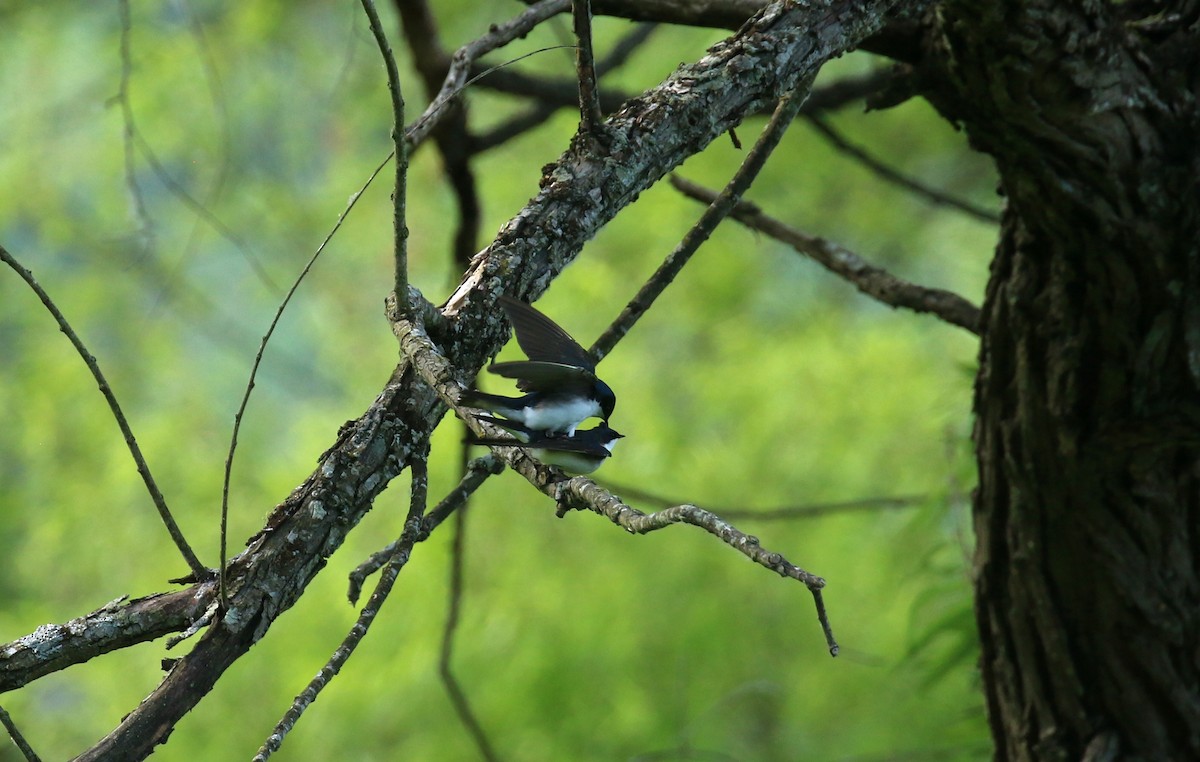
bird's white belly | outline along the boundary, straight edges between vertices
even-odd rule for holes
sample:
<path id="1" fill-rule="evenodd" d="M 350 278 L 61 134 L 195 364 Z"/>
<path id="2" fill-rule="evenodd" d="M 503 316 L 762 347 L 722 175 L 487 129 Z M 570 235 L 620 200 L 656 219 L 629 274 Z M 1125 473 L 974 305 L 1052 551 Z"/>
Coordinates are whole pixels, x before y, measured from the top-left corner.
<path id="1" fill-rule="evenodd" d="M 550 432 L 562 432 L 573 434 L 578 424 L 587 418 L 600 415 L 601 411 L 597 402 L 580 399 L 565 403 L 554 401 L 540 405 L 526 407 L 522 410 L 524 423 L 528 428 Z"/>

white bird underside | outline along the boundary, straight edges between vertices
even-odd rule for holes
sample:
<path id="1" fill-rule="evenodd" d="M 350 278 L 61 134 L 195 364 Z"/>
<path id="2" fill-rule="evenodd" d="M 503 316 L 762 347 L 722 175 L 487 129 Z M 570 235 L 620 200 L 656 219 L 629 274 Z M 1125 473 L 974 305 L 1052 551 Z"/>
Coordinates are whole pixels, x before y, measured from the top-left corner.
<path id="1" fill-rule="evenodd" d="M 579 399 L 566 404 L 555 402 L 549 405 L 527 406 L 506 416 L 520 421 L 528 428 L 547 432 L 573 435 L 581 422 L 591 417 L 599 417 L 601 412 L 599 404 L 593 401 Z"/>

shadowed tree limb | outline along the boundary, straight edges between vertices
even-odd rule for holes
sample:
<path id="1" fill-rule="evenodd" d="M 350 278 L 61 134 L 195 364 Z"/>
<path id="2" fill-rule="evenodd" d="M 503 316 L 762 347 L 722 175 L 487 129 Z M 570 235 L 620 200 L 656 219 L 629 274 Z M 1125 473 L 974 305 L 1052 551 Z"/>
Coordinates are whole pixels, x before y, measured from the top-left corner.
<path id="1" fill-rule="evenodd" d="M 742 201 L 733 211 L 733 218 L 751 228 L 787 244 L 851 283 L 864 293 L 887 305 L 930 314 L 979 335 L 980 309 L 956 294 L 945 290 L 923 287 L 901 279 L 883 269 L 868 263 L 856 254 L 832 242 L 806 234 L 766 215 L 753 203 Z M 671 183 L 677 190 L 694 199 L 709 203 L 718 196 L 715 192 L 677 176 L 672 176 Z"/>
<path id="2" fill-rule="evenodd" d="M 465 268 L 477 249 L 481 219 L 481 206 L 475 177 L 470 164 L 474 139 L 468 130 L 467 103 L 463 98 L 450 106 L 432 134 L 442 159 L 444 173 L 454 194 L 459 213 L 459 224 L 454 238 L 452 256 L 459 269 Z M 427 95 L 431 100 L 436 97 L 449 68 L 451 59 L 442 46 L 438 29 L 427 0 L 393 0 L 401 19 L 401 28 Z"/>
<path id="3" fill-rule="evenodd" d="M 817 114 L 808 115 L 808 122 L 838 150 L 853 158 L 869 170 L 884 180 L 925 199 L 931 203 L 956 209 L 983 222 L 997 225 L 1000 221 L 1000 214 L 978 206 L 921 183 L 888 166 L 862 149 L 849 143 L 827 122 Z"/>

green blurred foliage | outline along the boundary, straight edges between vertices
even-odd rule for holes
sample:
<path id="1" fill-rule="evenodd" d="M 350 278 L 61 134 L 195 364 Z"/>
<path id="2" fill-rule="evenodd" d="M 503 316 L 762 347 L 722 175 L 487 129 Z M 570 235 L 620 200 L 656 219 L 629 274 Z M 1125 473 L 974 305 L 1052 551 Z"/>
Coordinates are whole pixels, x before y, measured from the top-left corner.
<path id="1" fill-rule="evenodd" d="M 612 423 L 628 435 L 600 477 L 679 501 L 757 509 L 885 496 L 923 496 L 911 508 L 845 512 L 807 521 L 738 521 L 769 547 L 828 579 L 826 599 L 843 655 L 830 659 L 804 587 L 772 576 L 701 532 L 685 526 L 634 539 L 591 514 L 554 518 L 552 504 L 511 473 L 490 480 L 474 499 L 467 522 L 466 592 L 453 666 L 494 745 L 506 759 L 978 759 L 988 754 L 969 598 L 970 393 L 974 338 L 935 319 L 883 308 L 780 244 L 726 224 L 602 367 L 621 400 Z M 127 177 L 117 4 L 0 4 L 5 54 L 0 93 L 0 241 L 40 279 L 101 363 L 183 528 L 206 563 L 216 563 L 221 477 L 233 416 L 261 336 L 287 287 L 389 147 L 390 116 L 382 68 L 358 4 L 177 2 L 134 6 L 128 95 L 137 135 Z M 150 594 L 184 572 L 90 376 L 35 297 L 7 268 L 0 279 L 0 643 L 83 614 L 119 596 Z M 342 423 L 367 408 L 397 359 L 381 306 L 391 281 L 389 171 L 364 196 L 300 290 L 269 348 L 242 431 L 232 482 L 231 548 L 236 549 L 313 466 Z M 471 759 L 475 753 L 438 679 L 437 658 L 448 598 L 449 524 L 416 553 L 362 648 L 285 741 L 279 760 Z M 995 231 L 881 182 L 801 123 L 791 131 L 749 197 L 790 224 L 840 242 L 904 276 L 980 300 Z M 408 483 L 400 478 L 301 600 L 178 727 L 157 759 L 248 759 L 357 616 L 345 599 L 347 572 L 400 531 Z M 597 336 L 697 218 L 701 208 L 660 184 L 609 225 L 538 303 L 585 344 Z M 73 756 L 108 731 L 159 681 L 162 642 L 95 659 L 0 698 L 45 760 Z M 911 103 L 883 113 L 840 112 L 831 121 L 853 141 L 929 184 L 995 207 L 989 166 L 923 103 Z M 564 110 L 544 126 L 476 160 L 487 238 L 536 192 L 541 168 L 567 146 L 576 116 Z M 410 179 L 412 281 L 437 303 L 457 280 L 447 251 L 458 216 L 431 145 L 415 154 Z M 725 35 L 710 30 L 662 28 L 608 86 L 639 93 Z M 446 45 L 460 45 L 521 4 L 436 3 Z M 680 169 L 687 177 L 719 188 L 746 154 L 721 139 Z M 446 420 L 435 438 L 431 497 L 455 484 L 460 430 Z M 524 105 L 480 89 L 471 102 L 472 124 L 494 125 Z M 493 58 L 495 62 L 571 41 L 561 18 Z M 526 71 L 571 77 L 571 51 L 550 49 L 517 64 Z M 824 81 L 883 64 L 858 54 L 831 64 Z M 597 47 L 607 49 L 630 25 L 598 18 Z M 403 60 L 411 120 L 425 96 Z M 764 120 L 754 119 L 738 131 L 748 147 Z"/>

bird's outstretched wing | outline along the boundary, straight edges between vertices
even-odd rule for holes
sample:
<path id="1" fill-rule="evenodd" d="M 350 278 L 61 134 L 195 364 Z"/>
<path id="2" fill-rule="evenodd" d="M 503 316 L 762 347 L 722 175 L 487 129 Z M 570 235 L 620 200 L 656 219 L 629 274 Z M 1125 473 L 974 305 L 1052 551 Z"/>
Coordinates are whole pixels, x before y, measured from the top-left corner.
<path id="1" fill-rule="evenodd" d="M 596 381 L 596 377 L 591 369 L 565 363 L 530 360 L 496 363 L 489 366 L 488 371 L 506 378 L 516 379 L 519 390 L 527 392 L 561 393 L 568 392 L 589 393 Z"/>
<path id="2" fill-rule="evenodd" d="M 505 295 L 500 295 L 499 302 L 513 326 L 519 346 L 532 361 L 571 365 L 591 371 L 595 370 L 595 364 L 581 346 L 563 329 L 542 313 L 525 303 Z"/>

